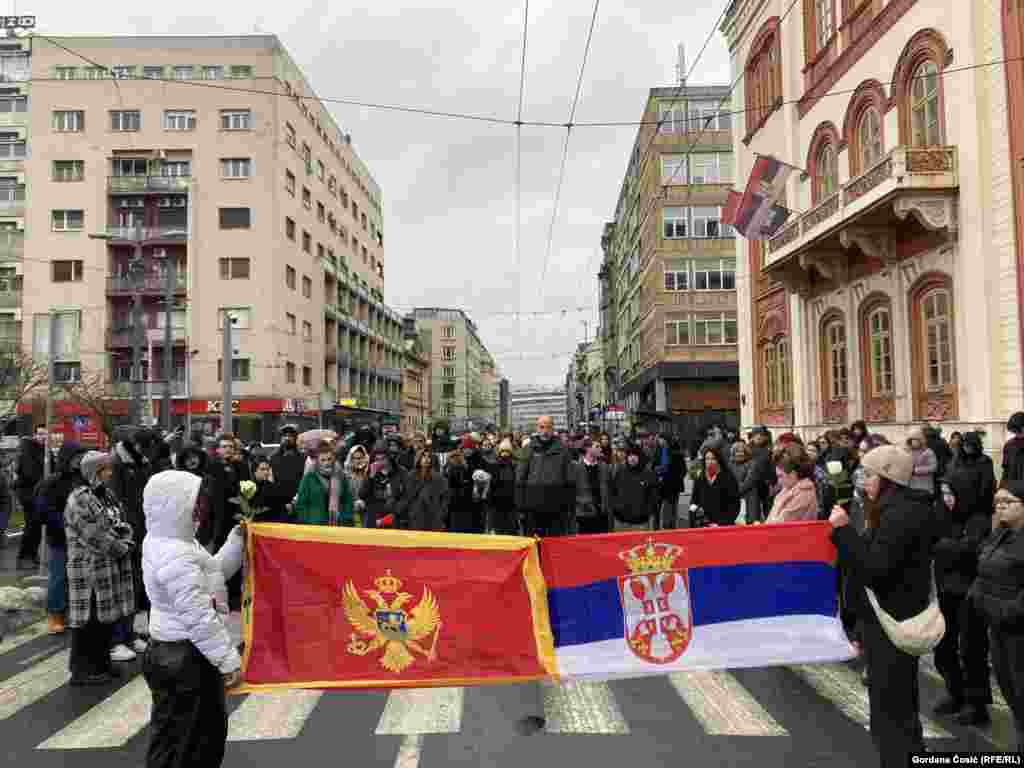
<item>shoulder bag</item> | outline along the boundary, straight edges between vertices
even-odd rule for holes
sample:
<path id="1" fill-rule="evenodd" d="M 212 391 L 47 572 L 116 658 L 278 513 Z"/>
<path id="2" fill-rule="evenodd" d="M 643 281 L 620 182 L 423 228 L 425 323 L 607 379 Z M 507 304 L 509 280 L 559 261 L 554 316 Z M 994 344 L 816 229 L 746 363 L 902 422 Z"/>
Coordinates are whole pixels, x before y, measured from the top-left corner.
<path id="1" fill-rule="evenodd" d="M 934 650 L 945 634 L 946 624 L 938 603 L 933 567 L 929 602 L 926 608 L 918 614 L 902 621 L 896 620 L 881 607 L 874 592 L 870 588 L 865 588 L 868 599 L 879 620 L 881 626 L 890 640 L 898 649 L 912 656 L 922 656 Z"/>

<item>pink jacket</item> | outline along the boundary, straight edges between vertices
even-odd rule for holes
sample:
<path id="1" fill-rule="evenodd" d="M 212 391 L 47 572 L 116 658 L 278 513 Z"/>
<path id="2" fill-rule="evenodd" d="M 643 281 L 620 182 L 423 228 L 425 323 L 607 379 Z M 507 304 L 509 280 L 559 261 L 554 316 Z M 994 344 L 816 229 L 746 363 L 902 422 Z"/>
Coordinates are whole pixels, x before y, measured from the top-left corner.
<path id="1" fill-rule="evenodd" d="M 814 480 L 805 478 L 800 480 L 790 488 L 781 490 L 776 497 L 772 509 L 765 522 L 772 523 L 799 521 L 811 521 L 817 519 L 817 495 Z"/>

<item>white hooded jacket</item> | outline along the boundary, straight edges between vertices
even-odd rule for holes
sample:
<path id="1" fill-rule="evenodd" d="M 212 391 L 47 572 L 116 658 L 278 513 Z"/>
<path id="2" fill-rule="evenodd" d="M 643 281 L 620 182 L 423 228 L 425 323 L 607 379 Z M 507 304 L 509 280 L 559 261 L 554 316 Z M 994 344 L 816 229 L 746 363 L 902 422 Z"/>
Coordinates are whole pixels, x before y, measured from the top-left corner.
<path id="1" fill-rule="evenodd" d="M 214 605 L 211 585 L 231 578 L 241 568 L 243 545 L 241 530 L 236 528 L 215 556 L 209 554 L 194 537 L 193 511 L 202 480 L 189 472 L 169 470 L 153 475 L 144 489 L 143 502 L 147 531 L 142 547 L 143 579 L 151 605 L 149 625 L 150 634 L 155 640 L 169 642 L 188 640 L 223 674 L 240 669 L 240 657 Z"/>

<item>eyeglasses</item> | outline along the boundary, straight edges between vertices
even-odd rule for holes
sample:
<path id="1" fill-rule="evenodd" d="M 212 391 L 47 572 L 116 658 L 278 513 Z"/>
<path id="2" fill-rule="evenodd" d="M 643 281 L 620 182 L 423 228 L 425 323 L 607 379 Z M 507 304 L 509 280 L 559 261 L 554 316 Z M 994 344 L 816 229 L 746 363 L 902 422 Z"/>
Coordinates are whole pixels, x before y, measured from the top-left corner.
<path id="1" fill-rule="evenodd" d="M 995 499 L 994 506 L 996 509 L 1005 508 L 1024 503 L 1019 499 L 1002 497 Z"/>

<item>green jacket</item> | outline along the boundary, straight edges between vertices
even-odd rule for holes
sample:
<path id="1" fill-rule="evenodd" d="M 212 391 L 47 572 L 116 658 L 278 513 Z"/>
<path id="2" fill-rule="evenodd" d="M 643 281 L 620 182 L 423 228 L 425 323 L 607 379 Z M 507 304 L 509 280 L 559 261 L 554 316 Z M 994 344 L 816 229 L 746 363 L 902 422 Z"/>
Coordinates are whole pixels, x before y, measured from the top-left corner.
<path id="1" fill-rule="evenodd" d="M 328 489 L 316 472 L 306 472 L 300 483 L 291 517 L 297 523 L 311 525 L 329 525 Z M 345 526 L 353 526 L 353 497 L 348 478 L 340 476 L 339 524 Z"/>

